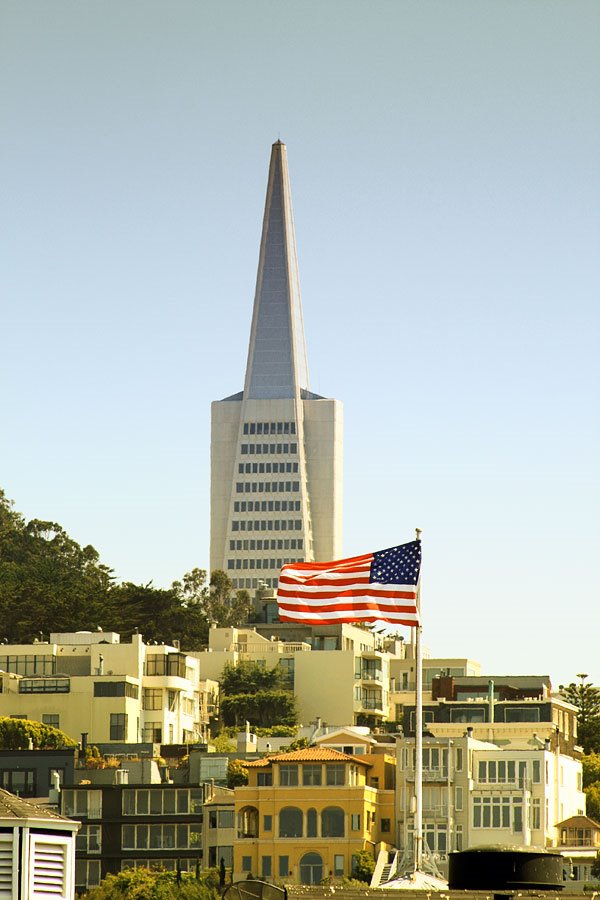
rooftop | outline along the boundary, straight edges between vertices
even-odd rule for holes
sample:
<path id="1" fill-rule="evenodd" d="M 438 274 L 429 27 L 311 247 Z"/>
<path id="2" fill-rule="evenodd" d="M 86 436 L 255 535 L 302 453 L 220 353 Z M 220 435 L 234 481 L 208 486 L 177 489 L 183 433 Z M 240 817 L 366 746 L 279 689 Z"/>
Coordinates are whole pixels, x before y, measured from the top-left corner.
<path id="1" fill-rule="evenodd" d="M 357 763 L 364 766 L 370 767 L 371 764 L 363 760 L 358 757 L 349 755 L 335 750 L 321 746 L 319 747 L 313 747 L 271 755 L 259 760 L 254 760 L 244 763 L 245 767 L 265 767 L 270 765 L 274 762 L 278 763 L 297 762 L 346 762 Z"/>
<path id="2" fill-rule="evenodd" d="M 0 788 L 0 819 L 15 819 L 19 820 L 36 819 L 42 819 L 50 821 L 63 823 L 71 821 L 69 819 L 51 810 L 23 799 Z"/>

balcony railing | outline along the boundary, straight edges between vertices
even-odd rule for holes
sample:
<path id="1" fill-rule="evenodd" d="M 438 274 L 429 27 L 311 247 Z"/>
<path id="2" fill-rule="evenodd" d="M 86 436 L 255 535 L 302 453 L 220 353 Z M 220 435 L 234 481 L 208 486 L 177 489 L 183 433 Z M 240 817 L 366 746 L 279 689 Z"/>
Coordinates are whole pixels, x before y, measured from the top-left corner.
<path id="1" fill-rule="evenodd" d="M 383 674 L 381 670 L 371 670 L 363 669 L 359 676 L 361 680 L 383 682 Z"/>
<path id="2" fill-rule="evenodd" d="M 311 651 L 311 645 L 305 642 L 282 642 L 276 641 L 263 644 L 259 643 L 253 644 L 244 642 L 230 644 L 230 650 L 241 654 L 258 655 L 265 653 L 271 653 L 280 655 L 284 655 L 292 653 Z"/>
<path id="3" fill-rule="evenodd" d="M 441 766 L 443 767 L 429 768 L 423 768 L 422 773 L 423 781 L 430 782 L 443 781 L 447 781 L 449 772 L 447 766 Z M 415 773 L 414 768 L 406 771 L 406 781 L 413 781 L 415 777 Z"/>

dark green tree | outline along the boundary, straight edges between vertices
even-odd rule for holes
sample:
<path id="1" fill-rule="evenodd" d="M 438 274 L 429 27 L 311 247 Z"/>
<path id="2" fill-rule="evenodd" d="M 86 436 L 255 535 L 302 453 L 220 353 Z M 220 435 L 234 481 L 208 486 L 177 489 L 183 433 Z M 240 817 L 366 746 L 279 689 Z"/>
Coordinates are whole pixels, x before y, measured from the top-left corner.
<path id="1" fill-rule="evenodd" d="M 583 673 L 576 675 L 580 683 L 572 683 L 562 689 L 562 695 L 577 708 L 578 736 L 578 741 L 584 749 L 585 754 L 600 751 L 600 690 L 587 681 L 587 674 Z"/>
<path id="2" fill-rule="evenodd" d="M 227 726 L 238 726 L 248 721 L 254 726 L 293 725 L 297 724 L 298 714 L 295 696 L 291 691 L 285 689 L 287 683 L 285 671 L 279 666 L 270 669 L 250 661 L 243 661 L 236 666 L 226 665 L 223 670 L 220 681 L 221 689 L 220 712 L 223 723 Z"/>
<path id="3" fill-rule="evenodd" d="M 49 750 L 76 747 L 76 742 L 63 732 L 51 726 L 32 720 L 19 719 L 8 717 L 0 717 L 0 749 L 9 750 L 25 750 L 31 748 L 35 750 Z"/>
<path id="4" fill-rule="evenodd" d="M 248 782 L 248 772 L 243 760 L 235 759 L 230 759 L 228 763 L 227 772 L 227 787 L 232 789 L 238 786 L 246 785 Z"/>
<path id="5" fill-rule="evenodd" d="M 375 866 L 375 862 L 371 853 L 367 850 L 361 850 L 356 855 L 352 873 L 353 878 L 359 881 L 369 883 L 373 874 Z"/>

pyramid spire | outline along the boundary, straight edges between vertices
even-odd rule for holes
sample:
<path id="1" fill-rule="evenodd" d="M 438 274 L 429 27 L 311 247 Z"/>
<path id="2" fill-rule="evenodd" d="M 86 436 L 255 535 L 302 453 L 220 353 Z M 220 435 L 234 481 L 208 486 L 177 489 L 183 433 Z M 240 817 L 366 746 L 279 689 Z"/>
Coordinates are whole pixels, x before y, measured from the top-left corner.
<path id="1" fill-rule="evenodd" d="M 243 399 L 284 399 L 299 398 L 302 390 L 309 390 L 308 373 L 290 186 L 285 144 L 278 140 L 272 147 L 258 268 L 252 325 Z"/>

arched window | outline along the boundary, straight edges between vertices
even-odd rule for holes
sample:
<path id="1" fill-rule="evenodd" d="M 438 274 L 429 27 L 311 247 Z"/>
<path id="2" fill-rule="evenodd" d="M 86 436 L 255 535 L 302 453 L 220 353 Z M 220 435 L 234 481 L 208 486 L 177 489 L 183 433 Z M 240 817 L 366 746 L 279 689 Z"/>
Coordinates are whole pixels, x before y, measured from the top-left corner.
<path id="1" fill-rule="evenodd" d="M 254 838 L 258 837 L 258 810 L 254 807 L 245 807 L 240 810 L 238 817 L 239 838 L 250 837 Z"/>
<path id="2" fill-rule="evenodd" d="M 309 885 L 314 884 L 319 884 L 323 878 L 323 865 L 321 856 L 316 853 L 307 853 L 300 859 L 300 883 Z"/>
<path id="3" fill-rule="evenodd" d="M 328 807 L 322 811 L 321 824 L 321 837 L 344 837 L 344 810 L 338 807 Z"/>
<path id="4" fill-rule="evenodd" d="M 307 811 L 307 837 L 317 837 L 317 814 L 316 809 L 312 808 Z"/>
<path id="5" fill-rule="evenodd" d="M 286 807 L 281 810 L 279 816 L 279 837 L 302 837 L 303 833 L 303 815 L 300 809 L 293 807 Z"/>

